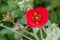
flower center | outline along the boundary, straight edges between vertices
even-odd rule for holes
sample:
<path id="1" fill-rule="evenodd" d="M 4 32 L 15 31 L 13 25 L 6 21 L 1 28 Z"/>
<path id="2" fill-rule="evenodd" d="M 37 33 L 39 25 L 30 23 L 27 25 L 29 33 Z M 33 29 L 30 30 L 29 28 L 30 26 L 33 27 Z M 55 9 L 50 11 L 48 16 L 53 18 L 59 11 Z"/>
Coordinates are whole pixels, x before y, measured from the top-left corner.
<path id="1" fill-rule="evenodd" d="M 33 21 L 37 24 L 39 24 L 39 23 L 41 20 L 41 15 L 35 12 L 33 17 Z"/>

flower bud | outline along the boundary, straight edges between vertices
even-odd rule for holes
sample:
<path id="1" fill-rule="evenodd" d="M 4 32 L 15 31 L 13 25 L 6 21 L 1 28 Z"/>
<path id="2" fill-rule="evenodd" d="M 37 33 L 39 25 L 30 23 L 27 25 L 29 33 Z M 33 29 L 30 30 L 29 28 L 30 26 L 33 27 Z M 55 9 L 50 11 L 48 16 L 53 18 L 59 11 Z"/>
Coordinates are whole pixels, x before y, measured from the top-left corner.
<path id="1" fill-rule="evenodd" d="M 5 21 L 12 21 L 10 20 L 14 21 L 14 15 L 10 13 L 6 14 L 3 14 L 3 17 Z"/>
<path id="2" fill-rule="evenodd" d="M 25 27 L 23 26 L 19 23 L 17 24 L 16 24 L 13 30 L 16 30 L 17 31 Z"/>

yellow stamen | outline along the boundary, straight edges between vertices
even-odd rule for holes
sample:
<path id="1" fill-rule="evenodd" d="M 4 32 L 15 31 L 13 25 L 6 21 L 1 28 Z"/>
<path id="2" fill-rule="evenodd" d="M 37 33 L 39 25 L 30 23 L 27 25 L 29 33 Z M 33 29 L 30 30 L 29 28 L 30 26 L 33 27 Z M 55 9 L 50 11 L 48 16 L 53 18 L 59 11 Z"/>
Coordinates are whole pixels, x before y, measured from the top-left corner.
<path id="1" fill-rule="evenodd" d="M 32 16 L 33 21 L 37 24 L 39 24 L 41 17 L 41 15 L 35 12 L 33 18 Z"/>
<path id="2" fill-rule="evenodd" d="M 38 15 L 37 17 L 36 15 L 36 19 L 39 19 Z"/>

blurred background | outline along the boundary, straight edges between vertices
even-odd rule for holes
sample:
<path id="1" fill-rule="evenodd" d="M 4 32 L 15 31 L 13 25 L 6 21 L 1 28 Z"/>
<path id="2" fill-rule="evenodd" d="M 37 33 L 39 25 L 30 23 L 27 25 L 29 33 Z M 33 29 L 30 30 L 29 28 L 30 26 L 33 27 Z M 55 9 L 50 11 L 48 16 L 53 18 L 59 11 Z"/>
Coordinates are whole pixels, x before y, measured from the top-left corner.
<path id="1" fill-rule="evenodd" d="M 60 27 L 60 0 L 26 0 L 24 3 L 24 0 L 0 0 L 0 25 L 2 23 L 6 26 L 12 28 L 13 28 L 17 25 L 14 25 L 15 22 L 16 24 L 19 23 L 23 25 L 24 27 L 28 27 L 26 25 L 26 21 L 25 16 L 26 12 L 30 9 L 28 8 L 34 8 L 34 9 L 38 7 L 44 7 L 49 11 L 50 15 L 49 21 L 52 23 L 54 23 L 58 24 L 58 27 Z M 0 40 L 20 40 L 20 36 L 17 34 L 13 32 L 12 32 L 9 30 L 3 27 L 0 27 Z M 24 37 L 23 38 L 24 40 L 28 40 Z M 30 29 L 29 31 L 31 31 Z M 21 32 L 20 31 L 20 33 L 21 33 Z M 34 38 L 34 40 L 35 40 L 35 39 Z"/>

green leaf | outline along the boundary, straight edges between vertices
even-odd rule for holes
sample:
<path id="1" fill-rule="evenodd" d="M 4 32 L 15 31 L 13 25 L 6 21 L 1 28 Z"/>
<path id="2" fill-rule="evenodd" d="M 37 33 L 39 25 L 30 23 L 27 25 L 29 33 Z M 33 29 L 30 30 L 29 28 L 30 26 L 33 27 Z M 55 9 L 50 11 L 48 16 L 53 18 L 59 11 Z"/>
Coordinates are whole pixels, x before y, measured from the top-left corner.
<path id="1" fill-rule="evenodd" d="M 12 27 L 13 25 L 14 24 L 8 21 L 4 21 L 2 22 L 3 24 L 4 25 L 8 27 Z"/>
<path id="2" fill-rule="evenodd" d="M 7 34 L 7 36 L 9 39 L 10 40 L 15 40 L 14 35 L 14 33 L 11 33 Z"/>
<path id="3" fill-rule="evenodd" d="M 2 29 L 0 33 L 1 35 L 5 35 L 6 34 L 11 33 L 11 31 L 7 29 Z"/>
<path id="4" fill-rule="evenodd" d="M 1 9 L 1 13 L 6 13 L 10 10 L 8 8 L 10 7 L 6 6 L 3 6 Z"/>
<path id="5" fill-rule="evenodd" d="M 22 17 L 24 14 L 24 12 L 18 9 L 13 11 L 14 13 L 15 18 L 17 16 L 18 17 Z"/>
<path id="6" fill-rule="evenodd" d="M 53 13 L 52 11 L 50 14 L 50 20 L 53 24 L 54 22 L 57 23 L 57 16 L 55 12 Z"/>
<path id="7" fill-rule="evenodd" d="M 25 15 L 20 19 L 18 19 L 17 23 L 26 24 L 26 19 Z"/>
<path id="8" fill-rule="evenodd" d="M 50 4 L 48 7 L 47 5 L 47 10 L 51 11 L 52 10 L 52 6 Z"/>
<path id="9" fill-rule="evenodd" d="M 16 1 L 8 1 L 8 6 L 14 9 L 18 8 L 18 2 Z"/>
<path id="10" fill-rule="evenodd" d="M 51 24 L 50 20 L 49 20 L 46 25 L 47 26 L 51 26 Z"/>
<path id="11" fill-rule="evenodd" d="M 37 33 L 39 30 L 39 28 L 34 28 L 33 31 L 35 33 Z"/>
<path id="12" fill-rule="evenodd" d="M 60 37 L 57 39 L 60 40 Z"/>
<path id="13" fill-rule="evenodd" d="M 16 33 L 14 33 L 14 38 L 18 40 L 20 37 L 20 35 Z"/>
<path id="14" fill-rule="evenodd" d="M 53 0 L 52 4 L 53 2 L 53 5 L 56 5 L 60 10 L 60 0 Z"/>
<path id="15" fill-rule="evenodd" d="M 7 40 L 5 36 L 1 36 L 0 34 L 0 40 Z"/>
<path id="16" fill-rule="evenodd" d="M 3 17 L 2 18 L 2 14 L 0 14 L 0 21 L 2 21 Z"/>

